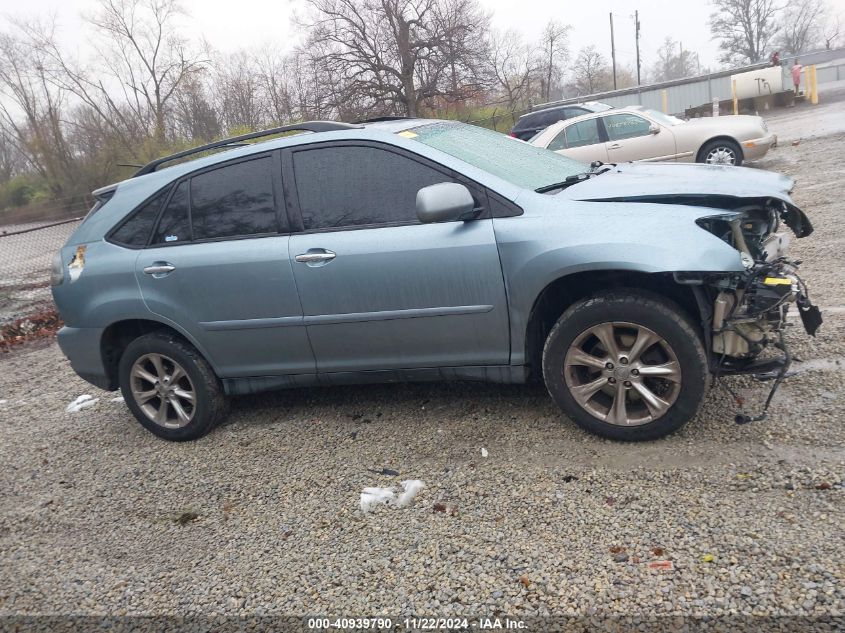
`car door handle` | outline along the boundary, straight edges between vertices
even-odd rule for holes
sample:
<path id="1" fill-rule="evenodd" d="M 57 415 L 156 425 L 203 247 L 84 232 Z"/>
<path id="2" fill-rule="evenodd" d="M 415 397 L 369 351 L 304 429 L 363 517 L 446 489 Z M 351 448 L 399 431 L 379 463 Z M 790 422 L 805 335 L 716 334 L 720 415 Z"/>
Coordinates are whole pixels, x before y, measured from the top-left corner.
<path id="1" fill-rule="evenodd" d="M 336 253 L 325 249 L 310 249 L 306 253 L 295 255 L 295 261 L 302 263 L 310 264 L 328 262 L 332 260 L 336 257 Z"/>
<path id="2" fill-rule="evenodd" d="M 608 149 L 618 149 L 622 146 L 618 143 L 614 143 L 614 144 L 608 146 Z"/>
<path id="3" fill-rule="evenodd" d="M 167 262 L 156 262 L 151 265 L 144 268 L 142 272 L 157 277 L 164 276 L 175 270 L 175 266 Z"/>

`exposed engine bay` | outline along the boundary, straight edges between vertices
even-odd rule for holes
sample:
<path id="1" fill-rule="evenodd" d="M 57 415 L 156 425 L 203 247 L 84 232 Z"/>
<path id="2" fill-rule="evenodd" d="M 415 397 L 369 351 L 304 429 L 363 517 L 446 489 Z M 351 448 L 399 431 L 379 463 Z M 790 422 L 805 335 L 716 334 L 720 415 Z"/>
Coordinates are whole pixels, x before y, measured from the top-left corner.
<path id="1" fill-rule="evenodd" d="M 745 206 L 739 206 L 727 212 L 700 219 L 699 225 L 739 250 L 745 272 L 676 275 L 677 282 L 697 285 L 701 303 L 711 307 L 706 320 L 712 360 L 712 373 L 717 377 L 734 374 L 750 374 L 761 380 L 773 379 L 774 383 L 765 404 L 762 415 L 752 418 L 742 414 L 736 415 L 739 423 L 763 419 L 774 394 L 788 371 L 791 356 L 784 342 L 783 332 L 787 324 L 787 313 L 792 305 L 796 307 L 808 334 L 814 336 L 822 322 L 821 312 L 810 301 L 808 289 L 797 271 L 802 261 L 789 259 L 787 253 L 791 235 L 780 230 L 782 223 L 786 224 L 798 238 L 812 233 L 812 227 L 804 214 L 781 200 L 772 199 Z M 738 404 L 742 406 L 741 400 L 731 391 Z"/>

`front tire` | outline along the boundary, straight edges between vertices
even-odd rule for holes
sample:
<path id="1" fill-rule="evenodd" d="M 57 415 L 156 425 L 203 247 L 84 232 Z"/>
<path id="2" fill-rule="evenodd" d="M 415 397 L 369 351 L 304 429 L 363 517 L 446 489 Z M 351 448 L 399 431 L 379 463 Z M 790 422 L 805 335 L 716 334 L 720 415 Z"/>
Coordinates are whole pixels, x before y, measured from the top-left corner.
<path id="1" fill-rule="evenodd" d="M 674 432 L 695 416 L 709 384 L 709 374 L 706 356 L 699 334 L 686 315 L 676 304 L 657 295 L 632 290 L 603 293 L 580 301 L 568 308 L 549 333 L 543 352 L 543 375 L 549 393 L 561 409 L 582 428 L 600 436 L 623 441 L 653 440 Z"/>
<path id="2" fill-rule="evenodd" d="M 706 144 L 701 148 L 698 157 L 698 162 L 715 165 L 741 166 L 743 162 L 743 154 L 739 145 L 735 142 L 729 139 L 717 139 Z"/>
<path id="3" fill-rule="evenodd" d="M 195 348 L 177 336 L 164 332 L 154 332 L 135 339 L 124 350 L 119 363 L 119 384 L 126 403 L 132 413 L 145 428 L 161 438 L 173 441 L 187 441 L 202 437 L 224 419 L 227 412 L 227 402 L 219 380 L 209 365 Z"/>

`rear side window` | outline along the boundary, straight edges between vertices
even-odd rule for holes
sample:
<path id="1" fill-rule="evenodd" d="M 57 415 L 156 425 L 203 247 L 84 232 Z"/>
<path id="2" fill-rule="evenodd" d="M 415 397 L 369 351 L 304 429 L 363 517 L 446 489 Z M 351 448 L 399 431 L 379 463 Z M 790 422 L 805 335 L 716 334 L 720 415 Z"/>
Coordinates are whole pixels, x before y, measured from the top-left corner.
<path id="1" fill-rule="evenodd" d="M 596 144 L 601 142 L 598 124 L 598 118 L 593 118 L 570 125 L 565 129 L 566 145 L 569 148 L 579 147 L 583 146 Z"/>
<path id="2" fill-rule="evenodd" d="M 111 235 L 111 240 L 127 246 L 144 247 L 147 243 L 159 212 L 166 199 L 170 189 L 166 188 L 142 206 L 124 223 Z"/>
<path id="3" fill-rule="evenodd" d="M 452 180 L 442 173 L 403 155 L 373 147 L 357 146 L 337 146 L 298 151 L 293 154 L 293 163 L 303 224 L 306 230 L 337 228 L 350 226 L 416 222 L 416 194 L 419 189 L 434 184 Z"/>
<path id="4" fill-rule="evenodd" d="M 153 244 L 160 244 L 178 242 L 187 242 L 191 240 L 188 212 L 188 181 L 184 181 L 177 186 L 162 215 L 152 241 Z"/>
<path id="5" fill-rule="evenodd" d="M 267 157 L 231 165 L 195 176 L 191 179 L 191 218 L 194 240 L 275 233 L 278 229 L 274 199 L 271 157 Z"/>

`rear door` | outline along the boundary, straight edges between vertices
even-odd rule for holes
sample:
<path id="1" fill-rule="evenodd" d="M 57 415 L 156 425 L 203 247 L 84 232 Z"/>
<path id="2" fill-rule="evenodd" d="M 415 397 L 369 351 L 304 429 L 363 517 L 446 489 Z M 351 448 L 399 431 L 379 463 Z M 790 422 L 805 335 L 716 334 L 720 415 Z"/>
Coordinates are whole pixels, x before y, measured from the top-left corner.
<path id="1" fill-rule="evenodd" d="M 315 372 L 315 364 L 302 319 L 302 312 L 288 255 L 288 225 L 282 209 L 281 169 L 278 151 L 194 173 L 178 182 L 161 212 L 148 247 L 140 251 L 136 263 L 136 277 L 148 309 L 185 330 L 200 345 L 222 377 L 233 377 Z"/>
<path id="2" fill-rule="evenodd" d="M 415 202 L 418 189 L 433 184 L 461 179 L 448 170 L 408 152 L 379 143 L 349 142 L 307 145 L 283 152 L 286 181 L 295 182 L 296 191 L 288 202 L 303 231 L 291 235 L 290 254 L 310 340 L 316 356 L 318 373 L 347 371 L 508 364 L 510 351 L 505 290 L 490 214 L 471 221 L 420 225 L 416 217 Z M 487 204 L 486 191 L 466 180 L 480 208 Z"/>
<path id="3" fill-rule="evenodd" d="M 618 113 L 601 116 L 607 135 L 607 141 L 606 145 L 609 162 L 644 161 L 674 161 L 676 156 L 676 148 L 674 135 L 668 128 L 652 123 L 649 119 L 634 113 Z M 653 134 L 651 130 L 652 126 L 656 126 L 659 131 Z"/>
<path id="4" fill-rule="evenodd" d="M 550 142 L 547 148 L 571 158 L 587 163 L 598 160 L 608 163 L 608 157 L 603 130 L 599 124 L 599 118 L 595 117 L 581 121 L 574 122 L 562 129 L 558 135 Z"/>

